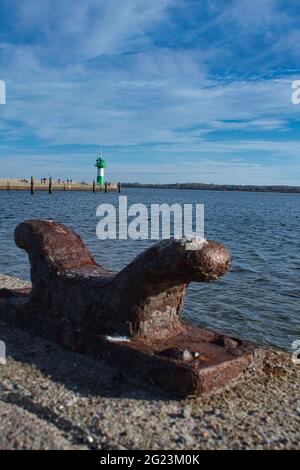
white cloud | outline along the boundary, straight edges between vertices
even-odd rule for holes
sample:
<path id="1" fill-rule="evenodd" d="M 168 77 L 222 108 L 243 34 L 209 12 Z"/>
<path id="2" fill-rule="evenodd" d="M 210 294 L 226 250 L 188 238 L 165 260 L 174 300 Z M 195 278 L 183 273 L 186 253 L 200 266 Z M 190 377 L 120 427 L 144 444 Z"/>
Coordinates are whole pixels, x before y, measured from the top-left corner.
<path id="1" fill-rule="evenodd" d="M 249 159 L 249 168 L 242 164 L 236 174 L 254 178 L 264 167 L 252 166 L 251 159 L 255 153 L 294 158 L 300 150 L 297 142 L 293 141 L 288 145 L 280 141 L 289 129 L 291 120 L 299 118 L 299 108 L 291 105 L 290 79 L 251 80 L 241 79 L 237 81 L 217 79 L 209 75 L 209 61 L 222 55 L 224 49 L 211 47 L 177 48 L 170 49 L 154 46 L 149 31 L 169 21 L 169 8 L 179 3 L 174 1 L 148 2 L 137 0 L 111 2 L 90 0 L 84 2 L 47 0 L 37 1 L 27 0 L 23 2 L 15 2 L 17 20 L 14 28 L 22 34 L 33 34 L 36 38 L 27 44 L 7 42 L 0 43 L 0 61 L 8 87 L 7 105 L 0 109 L 0 128 L 4 138 L 0 144 L 0 159 L 10 173 L 14 169 L 6 156 L 8 143 L 20 160 L 24 152 L 22 141 L 29 137 L 40 142 L 40 157 L 35 167 L 34 154 L 26 154 L 26 161 L 34 171 L 54 161 L 53 152 L 49 152 L 50 146 L 75 144 L 86 146 L 101 144 L 115 146 L 119 165 L 124 154 L 131 156 L 133 171 L 139 156 L 144 155 L 143 167 L 147 172 L 148 146 L 160 154 L 167 173 L 174 175 L 166 163 L 173 153 L 187 156 L 191 170 L 196 158 L 201 159 L 199 170 L 203 177 L 216 169 L 211 160 L 214 155 L 225 160 L 229 172 L 222 175 L 228 177 L 237 164 L 234 158 Z M 271 23 L 278 25 L 278 13 L 275 1 L 263 0 L 259 16 L 251 1 L 232 2 L 232 7 L 220 12 L 215 1 L 209 4 L 218 12 L 206 27 L 231 23 L 245 35 L 252 34 L 251 29 L 271 28 Z M 244 133 L 244 139 L 240 134 L 232 140 L 219 141 L 213 135 L 232 131 Z M 86 153 L 75 152 L 77 162 L 73 172 L 81 172 Z M 67 149 L 62 164 L 55 163 L 64 172 L 64 163 L 70 156 Z M 240 10 L 248 13 L 249 21 L 245 22 Z M 271 132 L 275 135 L 273 140 L 263 134 Z M 255 139 L 249 139 L 248 132 L 255 132 Z"/>
<path id="2" fill-rule="evenodd" d="M 11 82 L 8 92 L 9 96 L 8 103 L 2 115 L 5 121 L 19 121 L 24 124 L 19 129 L 20 137 L 24 136 L 28 131 L 39 138 L 46 139 L 56 144 L 95 144 L 100 141 L 107 145 L 123 144 L 124 145 L 163 142 L 179 142 L 192 143 L 191 139 L 204 137 L 211 131 L 237 129 L 262 131 L 266 130 L 285 129 L 290 118 L 296 115 L 297 111 L 290 103 L 290 80 L 276 80 L 257 82 L 242 82 L 227 84 L 209 82 L 203 78 L 199 69 L 199 83 L 195 84 L 195 71 L 190 77 L 187 70 L 181 74 L 176 54 L 169 53 L 168 60 L 172 73 L 168 75 L 168 67 L 149 77 L 140 67 L 141 57 L 125 71 L 119 70 L 118 75 L 114 70 L 98 71 L 91 77 L 88 72 L 79 75 L 79 79 L 70 80 L 69 72 L 61 73 L 61 79 L 47 81 L 47 73 L 44 82 L 40 79 L 31 83 Z M 152 59 L 155 64 L 159 60 L 159 54 L 154 53 Z M 147 54 L 147 63 L 151 60 Z"/>
<path id="3" fill-rule="evenodd" d="M 126 50 L 128 46 L 136 41 L 147 41 L 147 29 L 163 19 L 168 7 L 172 2 L 168 0 L 149 2 L 142 0 L 116 0 L 112 1 L 102 0 L 86 0 L 82 2 L 75 0 L 25 0 L 21 2 L 14 1 L 16 21 L 15 22 L 20 34 L 27 34 L 32 32 L 38 39 L 39 46 L 36 50 L 42 52 L 46 49 L 50 57 L 60 56 L 65 62 L 73 58 L 90 59 L 105 54 L 111 54 Z"/>

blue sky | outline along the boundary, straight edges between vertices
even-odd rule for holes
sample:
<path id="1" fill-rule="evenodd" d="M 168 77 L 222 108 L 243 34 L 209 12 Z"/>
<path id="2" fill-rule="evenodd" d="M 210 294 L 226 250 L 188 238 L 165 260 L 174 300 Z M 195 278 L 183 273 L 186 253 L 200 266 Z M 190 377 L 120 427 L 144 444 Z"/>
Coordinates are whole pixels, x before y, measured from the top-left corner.
<path id="1" fill-rule="evenodd" d="M 116 181 L 165 182 L 194 182 L 244 184 L 300 184 L 300 107 L 291 103 L 291 80 L 300 79 L 300 6 L 298 0 L 196 0 L 0 0 L 0 78 L 7 84 L 7 105 L 0 105 L 0 177 L 45 176 L 91 180 L 95 175 L 94 162 L 101 143 L 108 163 L 107 180 Z"/>

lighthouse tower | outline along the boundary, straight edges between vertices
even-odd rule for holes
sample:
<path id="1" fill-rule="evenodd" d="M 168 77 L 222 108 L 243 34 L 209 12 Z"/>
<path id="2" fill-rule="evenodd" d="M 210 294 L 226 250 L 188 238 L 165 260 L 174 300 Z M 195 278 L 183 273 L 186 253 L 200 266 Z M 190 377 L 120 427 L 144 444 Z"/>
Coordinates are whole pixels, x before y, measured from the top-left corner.
<path id="1" fill-rule="evenodd" d="M 106 163 L 103 158 L 102 153 L 101 154 L 98 158 L 97 158 L 95 166 L 97 169 L 97 184 L 100 184 L 100 186 L 104 186 L 105 181 L 104 174 L 104 168 L 106 168 Z"/>

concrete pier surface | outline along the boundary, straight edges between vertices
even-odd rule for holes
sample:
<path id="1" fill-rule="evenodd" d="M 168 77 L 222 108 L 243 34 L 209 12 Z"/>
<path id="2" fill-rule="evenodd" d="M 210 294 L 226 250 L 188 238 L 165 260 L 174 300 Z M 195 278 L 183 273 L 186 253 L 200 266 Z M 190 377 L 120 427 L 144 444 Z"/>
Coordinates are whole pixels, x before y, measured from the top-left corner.
<path id="1" fill-rule="evenodd" d="M 22 331 L 4 326 L 0 321 L 0 340 L 5 341 L 7 350 L 7 365 L 0 365 L 0 449 L 202 449 L 300 449 L 300 366 L 292 363 L 291 357 L 287 354 L 269 349 L 266 355 L 263 371 L 215 394 L 208 396 L 178 400 L 164 392 L 141 381 L 125 375 L 101 362 L 67 350 L 58 345 Z M 7 276 L 0 275 L 0 288 L 26 287 L 29 283 Z"/>

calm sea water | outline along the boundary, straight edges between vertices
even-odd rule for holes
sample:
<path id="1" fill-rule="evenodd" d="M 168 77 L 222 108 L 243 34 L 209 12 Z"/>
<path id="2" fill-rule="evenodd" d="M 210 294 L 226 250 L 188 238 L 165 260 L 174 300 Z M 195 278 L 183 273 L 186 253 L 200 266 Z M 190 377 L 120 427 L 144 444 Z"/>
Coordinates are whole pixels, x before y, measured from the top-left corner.
<path id="1" fill-rule="evenodd" d="M 185 304 L 184 316 L 191 322 L 237 336 L 256 340 L 259 344 L 272 345 L 290 351 L 292 341 L 300 338 L 300 287 L 299 283 L 300 267 L 300 243 L 299 239 L 300 219 L 300 196 L 288 194 L 232 192 L 225 193 L 210 191 L 128 189 L 123 191 L 123 195 L 127 195 L 129 204 L 139 202 L 147 205 L 153 203 L 205 203 L 205 237 L 223 242 L 231 249 L 233 260 L 231 273 L 217 282 L 208 284 L 190 284 Z M 73 227 L 83 238 L 92 251 L 98 262 L 116 270 L 123 268 L 134 257 L 154 241 L 124 241 L 116 240 L 100 241 L 96 236 L 96 207 L 102 202 L 118 203 L 118 193 L 96 194 L 81 192 L 54 192 L 51 196 L 45 193 L 38 193 L 33 196 L 26 192 L 3 192 L 0 196 L 0 272 L 29 280 L 29 265 L 26 253 L 15 246 L 13 236 L 14 227 L 21 221 L 31 218 L 51 218 Z"/>

